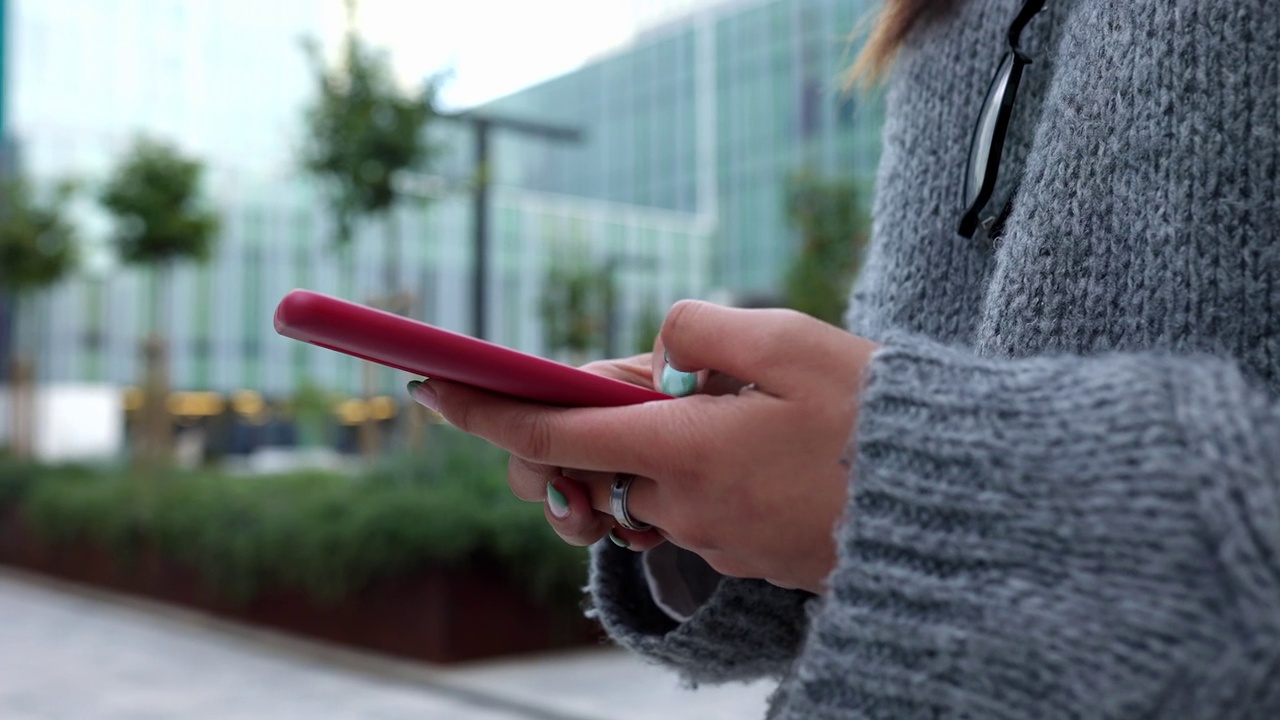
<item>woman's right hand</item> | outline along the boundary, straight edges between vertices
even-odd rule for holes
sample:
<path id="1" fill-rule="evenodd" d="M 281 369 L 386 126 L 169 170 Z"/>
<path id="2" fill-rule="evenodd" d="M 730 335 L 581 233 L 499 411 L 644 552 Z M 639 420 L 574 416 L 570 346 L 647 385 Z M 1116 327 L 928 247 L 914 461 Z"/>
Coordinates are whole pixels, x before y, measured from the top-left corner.
<path id="1" fill-rule="evenodd" d="M 698 388 L 695 396 L 619 407 L 566 408 L 536 404 L 442 380 L 430 380 L 414 386 L 413 396 L 460 428 L 541 466 L 517 465 L 511 481 L 517 495 L 529 500 L 551 499 L 548 515 L 568 541 L 582 543 L 600 538 L 610 525 L 612 473 L 633 473 L 629 503 L 636 519 L 661 529 L 651 532 L 613 531 L 619 545 L 642 551 L 666 539 L 699 555 L 723 575 L 767 580 L 777 585 L 822 593 L 837 556 L 834 532 L 847 507 L 860 393 L 878 344 L 794 311 L 733 309 L 696 301 L 681 301 L 669 312 L 660 335 L 670 350 L 671 364 L 663 362 L 662 347 L 649 357 L 651 372 L 672 367 L 699 372 L 697 387 L 689 387 L 685 373 L 663 372 L 660 377 L 678 396 Z M 644 356 L 592 369 L 636 381 L 643 377 Z M 749 382 L 731 393 L 708 392 L 724 374 Z M 580 482 L 559 467 L 606 471 Z M 585 497 L 598 513 L 585 511 Z"/>
<path id="2" fill-rule="evenodd" d="M 613 516 L 594 510 L 586 484 L 608 484 L 613 480 L 610 473 L 581 471 L 569 468 L 561 468 L 529 462 L 513 455 L 509 462 L 508 479 L 513 492 L 523 500 L 534 502 L 544 501 L 544 514 L 552 528 L 567 543 L 579 546 L 591 545 L 609 535 L 616 522 Z M 628 358 L 597 361 L 581 367 L 585 371 L 654 390 L 655 366 L 653 353 L 645 353 Z M 641 533 L 627 531 L 627 541 L 633 550 L 645 550 L 662 543 L 663 539 L 657 531 L 653 530 Z"/>

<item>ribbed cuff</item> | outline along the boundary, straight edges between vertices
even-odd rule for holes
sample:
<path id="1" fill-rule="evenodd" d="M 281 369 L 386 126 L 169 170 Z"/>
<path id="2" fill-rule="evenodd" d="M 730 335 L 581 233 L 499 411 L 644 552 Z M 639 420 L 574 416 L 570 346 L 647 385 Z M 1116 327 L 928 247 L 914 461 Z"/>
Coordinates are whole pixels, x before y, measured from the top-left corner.
<path id="1" fill-rule="evenodd" d="M 1225 362 L 1141 356 L 991 360 L 918 339 L 892 339 L 873 362 L 857 428 L 859 456 L 831 592 L 816 612 L 799 667 L 778 694 L 786 717 L 992 718 L 1148 716 L 1155 702 L 1178 696 L 1177 680 L 1187 668 L 1210 668 L 1234 634 L 1221 609 L 1238 601 L 1234 582 L 1205 526 L 1201 503 L 1208 488 L 1221 487 L 1224 458 L 1266 463 L 1238 452 L 1241 437 L 1256 437 L 1241 402 L 1249 394 L 1238 374 Z"/>
<path id="2" fill-rule="evenodd" d="M 650 595 L 656 605 L 668 616 L 680 623 L 690 620 L 712 595 L 724 577 L 710 566 L 706 561 L 696 554 L 680 548 L 671 543 L 663 543 L 641 553 L 640 563 Z"/>
<path id="3" fill-rule="evenodd" d="M 673 667 L 691 685 L 782 676 L 793 664 L 807 625 L 805 605 L 814 599 L 813 594 L 779 588 L 763 581 L 724 578 L 699 610 L 687 622 L 676 623 L 655 604 L 642 572 L 638 554 L 604 542 L 593 546 L 589 589 L 591 606 L 590 615 L 597 618 L 616 642 L 657 662 Z"/>

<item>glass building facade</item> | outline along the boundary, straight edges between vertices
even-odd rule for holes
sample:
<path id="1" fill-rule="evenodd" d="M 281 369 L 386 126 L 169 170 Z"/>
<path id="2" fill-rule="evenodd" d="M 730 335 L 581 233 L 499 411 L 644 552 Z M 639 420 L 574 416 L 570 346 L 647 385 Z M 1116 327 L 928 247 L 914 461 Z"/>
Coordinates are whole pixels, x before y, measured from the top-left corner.
<path id="1" fill-rule="evenodd" d="M 775 292 L 796 245 L 784 211 L 786 178 L 800 171 L 860 180 L 868 207 L 878 158 L 883 109 L 880 97 L 842 93 L 841 75 L 852 59 L 849 35 L 876 3 L 845 0 L 730 0 L 716 3 L 689 3 L 689 11 L 640 33 L 630 45 L 573 72 L 490 103 L 481 110 L 497 115 L 530 118 L 581 128 L 585 140 L 577 144 L 554 144 L 508 134 L 495 142 L 496 178 L 518 187 L 697 214 L 707 217 L 716 234 L 711 283 L 732 293 Z"/>
<path id="2" fill-rule="evenodd" d="M 387 294 L 389 256 L 381 223 L 367 226 L 345 248 L 334 245 L 328 217 L 306 198 L 264 200 L 256 195 L 223 198 L 224 227 L 214 259 L 202 265 L 179 264 L 168 281 L 150 269 L 117 268 L 93 277 L 81 276 L 28 301 L 18 327 L 18 344 L 39 358 L 43 379 L 134 384 L 142 369 L 139 349 L 156 313 L 169 344 L 171 385 L 176 389 L 231 392 L 248 388 L 272 397 L 289 396 L 303 381 L 352 395 L 364 391 L 361 362 L 281 337 L 273 331 L 273 307 L 290 289 L 304 287 L 362 302 L 376 302 Z M 545 343 L 540 307 L 549 271 L 560 262 L 612 268 L 619 347 L 629 351 L 640 345 L 639 328 L 647 310 L 708 293 L 711 235 L 696 217 L 688 214 L 495 187 L 490 212 L 492 262 L 488 276 L 490 340 L 538 354 L 556 355 Z M 465 197 L 450 197 L 423 207 L 403 207 L 395 218 L 404 243 L 391 282 L 410 291 L 413 317 L 461 332 L 471 332 L 470 299 L 474 256 L 471 241 L 471 205 Z M 400 395 L 406 377 L 389 371 L 378 373 L 377 391 Z"/>
<path id="3" fill-rule="evenodd" d="M 878 155 L 881 108 L 876 96 L 855 103 L 839 92 L 839 77 L 850 59 L 847 35 L 871 5 L 860 0 L 727 0 L 689 3 L 687 10 L 641 32 L 632 42 L 570 73 L 478 108 L 479 113 L 578 127 L 583 141 L 567 144 L 495 129 L 492 141 L 491 265 L 488 283 L 490 340 L 548 355 L 539 308 L 550 268 L 574 261 L 609 269 L 616 284 L 616 347 L 629 351 L 647 340 L 644 320 L 680 298 L 775 291 L 794 251 L 796 237 L 785 216 L 784 192 L 788 175 L 804 170 L 865 181 L 867 200 Z M 231 394 L 243 388 L 282 398 L 307 382 L 354 395 L 363 392 L 362 366 L 352 359 L 279 337 L 272 328 L 272 308 L 289 289 L 302 286 L 364 302 L 385 294 L 387 258 L 380 225 L 363 228 L 350 247 L 335 250 L 322 202 L 295 178 L 272 179 L 216 183 L 212 191 L 224 223 L 215 256 L 203 266 L 180 265 L 166 284 L 150 270 L 105 265 L 24 302 L 16 343 L 36 356 L 42 381 L 89 381 L 131 385 L 141 376 L 139 350 L 157 302 L 163 306 L 173 388 Z M 414 317 L 469 332 L 473 261 L 471 200 L 459 189 L 422 206 L 406 203 L 396 216 L 404 246 L 395 281 L 413 292 Z M 285 93 L 261 124 L 245 130 L 225 108 L 207 117 L 196 89 L 183 107 L 161 109 L 143 87 L 121 92 L 137 104 L 120 117 L 168 117 L 154 127 L 189 133 L 183 144 L 212 158 L 214 165 L 240 167 L 238 157 L 256 156 L 278 168 L 295 145 L 280 134 L 298 124 L 297 109 L 308 90 L 295 40 L 289 37 L 289 89 L 246 67 L 241 79 L 266 95 Z M 39 109 L 31 85 L 64 74 L 28 69 L 20 73 L 14 113 L 36 166 L 51 174 L 70 167 L 98 169 L 126 131 L 81 129 L 89 109 Z M 96 4 L 88 0 L 17 0 L 30 11 L 18 18 L 18 35 L 33 33 L 20 57 L 57 34 L 40 23 Z M 443 152 L 437 172 L 463 181 L 473 175 L 471 139 L 462 125 L 439 121 Z M 248 2 L 201 4 L 155 1 L 179 28 Z M 192 84 L 209 83 L 227 49 L 211 40 L 195 52 L 207 60 L 177 59 Z M 265 33 L 292 10 L 311 13 L 315 2 L 293 0 L 242 11 Z M 404 375 L 382 372 L 376 389 L 400 397 Z M 76 37 L 98 58 L 111 56 L 88 31 Z M 114 90 L 89 88 L 78 91 L 106 102 Z M 121 0 L 120 6 L 152 8 L 151 0 Z M 99 79 L 129 84 L 121 69 Z M 85 10 L 108 25 L 114 27 L 105 10 Z M 83 138 L 63 147 L 60 138 Z"/>

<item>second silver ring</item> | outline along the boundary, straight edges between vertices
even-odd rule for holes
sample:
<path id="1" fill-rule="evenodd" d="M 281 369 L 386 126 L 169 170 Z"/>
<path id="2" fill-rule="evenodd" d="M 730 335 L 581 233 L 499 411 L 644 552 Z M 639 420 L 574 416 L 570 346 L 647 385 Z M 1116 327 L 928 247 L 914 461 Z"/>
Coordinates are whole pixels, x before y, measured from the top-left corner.
<path id="1" fill-rule="evenodd" d="M 652 525 L 637 521 L 630 515 L 627 504 L 629 491 L 632 483 L 636 478 L 635 474 L 620 473 L 615 476 L 610 492 L 610 509 L 619 526 L 625 529 L 640 532 L 646 531 L 652 528 Z"/>

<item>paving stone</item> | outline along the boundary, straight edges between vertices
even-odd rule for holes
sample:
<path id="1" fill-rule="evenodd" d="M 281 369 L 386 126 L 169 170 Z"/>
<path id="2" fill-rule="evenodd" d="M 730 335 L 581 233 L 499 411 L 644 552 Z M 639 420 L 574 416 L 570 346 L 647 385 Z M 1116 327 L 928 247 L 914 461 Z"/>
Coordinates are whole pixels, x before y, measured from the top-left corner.
<path id="1" fill-rule="evenodd" d="M 769 687 L 767 683 L 687 690 L 670 673 L 617 650 L 605 648 L 444 668 L 373 658 L 344 662 L 332 658 L 358 655 L 297 640 L 282 642 L 255 640 L 255 631 L 226 631 L 226 623 L 182 621 L 169 612 L 148 612 L 146 602 L 118 601 L 100 593 L 67 592 L 64 587 L 3 570 L 0 574 L 0 718 L 7 720 L 247 720 L 314 720 L 579 720 L 720 719 L 762 718 Z"/>

